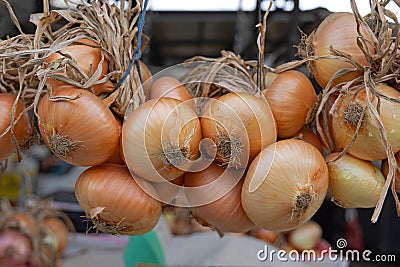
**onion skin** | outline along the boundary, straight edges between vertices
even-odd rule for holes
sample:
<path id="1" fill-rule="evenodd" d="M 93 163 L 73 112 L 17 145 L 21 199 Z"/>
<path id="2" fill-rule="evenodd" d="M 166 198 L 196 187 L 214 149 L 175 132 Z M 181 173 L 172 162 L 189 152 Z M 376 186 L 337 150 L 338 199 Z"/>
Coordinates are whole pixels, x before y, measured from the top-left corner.
<path id="1" fill-rule="evenodd" d="M 107 160 L 115 151 L 119 142 L 118 127 L 114 117 L 110 110 L 95 96 L 86 90 L 70 88 L 72 89 L 62 89 L 53 92 L 53 96 L 64 96 L 75 97 L 81 95 L 77 100 L 50 101 L 48 93 L 43 97 L 38 106 L 39 128 L 42 138 L 46 144 L 52 151 L 56 155 L 63 160 L 71 164 L 79 166 L 89 166 L 101 164 Z M 66 145 L 61 145 L 60 139 L 68 144 Z"/>
<path id="2" fill-rule="evenodd" d="M 201 120 L 201 125 L 203 137 L 213 140 L 217 147 L 217 151 L 216 160 L 220 163 L 231 167 L 242 168 L 246 167 L 261 150 L 270 144 L 276 141 L 276 126 L 274 117 L 267 103 L 252 95 L 245 93 L 229 93 L 219 97 L 217 100 L 205 104 Z M 224 147 L 219 145 L 218 140 L 220 136 L 229 136 L 228 149 L 230 153 L 224 153 Z M 238 143 L 237 147 L 244 150 L 235 154 L 231 148 L 236 141 Z"/>
<path id="3" fill-rule="evenodd" d="M 6 229 L 18 229 L 22 231 L 23 232 L 28 233 L 34 235 L 34 236 L 39 234 L 39 230 L 37 226 L 37 222 L 35 220 L 30 214 L 21 212 L 16 212 L 5 222 L 2 228 L 3 230 Z"/>
<path id="4" fill-rule="evenodd" d="M 242 204 L 246 213 L 253 222 L 260 227 L 272 231 L 287 231 L 296 228 L 310 219 L 320 207 L 326 195 L 328 188 L 328 170 L 325 160 L 321 154 L 313 145 L 301 140 L 287 139 L 275 143 L 262 150 L 260 154 L 255 158 L 249 167 L 244 183 L 242 191 Z"/>
<path id="5" fill-rule="evenodd" d="M 168 204 L 173 205 L 174 203 L 175 198 L 180 190 L 184 183 L 184 175 L 181 176 L 171 181 L 160 182 L 162 183 L 156 182 L 151 183 L 157 193 L 159 197 L 158 201 L 161 201 L 163 206 L 168 205 Z M 175 185 L 179 187 L 172 186 Z"/>
<path id="6" fill-rule="evenodd" d="M 323 150 L 321 142 L 317 135 L 308 127 L 303 127 L 294 138 L 297 139 L 302 140 L 311 144 L 317 148 L 322 154 L 323 152 Z"/>
<path id="7" fill-rule="evenodd" d="M 79 177 L 75 186 L 75 195 L 81 207 L 93 221 L 97 229 L 103 232 L 113 234 L 132 235 L 140 235 L 149 232 L 157 223 L 161 215 L 162 208 L 161 203 L 150 196 L 140 187 L 132 176 L 126 167 L 119 165 L 106 164 L 92 167 L 84 171 Z M 146 191 L 153 189 L 152 195 L 156 193 L 152 187 L 143 180 L 141 186 L 146 185 Z"/>
<path id="8" fill-rule="evenodd" d="M 153 84 L 153 80 L 151 71 L 150 70 L 146 64 L 140 60 L 140 68 L 142 81 L 143 89 L 146 99 L 149 99 L 150 93 L 151 88 Z"/>
<path id="9" fill-rule="evenodd" d="M 60 52 L 67 54 L 73 59 L 77 62 L 77 64 L 84 73 L 90 77 L 98 68 L 101 60 L 101 48 L 91 46 L 98 46 L 98 44 L 92 40 L 82 38 L 77 41 L 77 43 L 72 43 L 72 44 L 61 49 Z M 109 81 L 101 84 L 97 84 L 93 86 L 93 93 L 96 95 L 106 92 L 111 93 L 114 89 L 114 85 Z M 52 90 L 56 90 L 60 88 L 73 88 L 74 86 L 69 84 L 62 81 L 57 80 L 53 78 L 47 78 L 47 84 Z M 47 63 L 53 62 L 57 60 L 61 60 L 65 57 L 61 53 L 55 52 L 45 59 Z M 108 70 L 108 59 L 105 57 L 101 67 L 101 71 L 100 80 L 107 74 Z M 65 71 L 56 74 L 66 75 Z"/>
<path id="10" fill-rule="evenodd" d="M 334 153 L 327 156 L 326 159 L 328 163 L 330 192 L 334 203 L 343 208 L 370 208 L 375 207 L 379 199 L 382 188 L 385 182 L 383 174 L 370 162 L 359 159 L 348 154 L 343 155 L 342 157 L 334 161 L 332 161 L 339 153 Z"/>
<path id="11" fill-rule="evenodd" d="M 184 163 L 185 159 L 194 160 L 198 158 L 199 152 L 199 144 L 202 137 L 199 119 L 192 107 L 188 104 L 172 98 L 161 98 L 159 99 L 153 99 L 146 102 L 133 111 L 123 124 L 122 143 L 125 160 L 129 169 L 142 178 L 152 182 L 163 182 L 166 180 L 170 181 L 184 174 L 186 170 L 179 164 Z M 165 154 L 173 155 L 175 162 L 171 163 Z"/>
<path id="12" fill-rule="evenodd" d="M 7 93 L 0 93 L 0 135 L 4 133 L 6 129 L 10 126 L 11 122 L 11 116 L 13 104 L 16 98 L 14 95 Z M 14 134 L 17 142 L 19 146 L 23 145 L 27 140 L 31 134 L 32 130 L 28 115 L 29 114 L 25 113 L 14 127 Z M 16 148 L 12 142 L 11 137 L 11 131 L 10 131 L 0 139 L 0 163 L 7 158 L 16 151 Z M 25 107 L 21 100 L 18 100 L 15 113 L 14 119 L 17 119 Z"/>
<path id="13" fill-rule="evenodd" d="M 114 152 L 113 153 L 104 163 L 115 164 L 125 165 L 125 163 L 122 157 L 121 150 L 122 150 L 121 146 L 122 138 L 122 124 L 121 119 L 114 115 L 118 128 L 118 134 L 119 138 L 118 139 L 119 141 L 117 146 Z"/>
<path id="14" fill-rule="evenodd" d="M 150 99 L 156 99 L 162 97 L 168 97 L 172 98 L 177 99 L 183 102 L 193 99 L 192 95 L 189 93 L 185 86 L 176 79 L 172 77 L 166 76 L 158 79 L 154 82 L 151 88 L 150 95 Z"/>
<path id="15" fill-rule="evenodd" d="M 265 97 L 270 106 L 276 122 L 279 138 L 286 138 L 293 137 L 308 121 L 312 115 L 314 105 L 317 101 L 317 98 L 315 90 L 309 79 L 301 72 L 293 70 L 289 70 L 282 73 L 273 81 L 269 88 L 262 91 Z"/>
<path id="16" fill-rule="evenodd" d="M 214 195 L 212 191 L 204 190 L 204 199 L 206 204 L 201 206 L 193 207 L 192 210 L 193 215 L 203 221 L 221 231 L 226 232 L 231 232 L 240 233 L 249 231 L 254 225 L 254 224 L 248 217 L 243 209 L 241 202 L 241 189 L 244 181 L 239 181 L 232 189 L 219 199 L 208 204 L 207 198 L 212 199 Z M 225 169 L 215 163 L 213 163 L 204 170 L 197 172 L 187 172 L 185 175 L 185 187 L 198 187 L 206 185 L 220 178 L 220 177 L 226 170 L 232 177 L 231 182 L 234 184 L 236 177 L 234 177 L 235 173 Z M 187 194 L 188 201 L 191 202 L 191 195 Z M 225 190 L 225 186 L 217 186 L 223 190 Z"/>
<path id="17" fill-rule="evenodd" d="M 332 55 L 330 49 L 331 45 L 335 49 L 350 55 L 358 63 L 362 66 L 370 66 L 362 51 L 357 44 L 357 39 L 358 35 L 357 30 L 357 25 L 353 14 L 345 12 L 337 12 L 326 17 L 313 34 L 309 36 L 312 45 L 313 55 L 317 57 L 322 56 Z M 337 59 L 319 59 L 311 62 L 311 67 L 310 69 L 315 79 L 321 87 L 325 88 L 329 81 L 336 71 L 345 68 L 354 68 L 353 64 Z M 349 81 L 362 75 L 361 71 L 355 71 L 335 79 L 332 85 L 333 86 L 341 82 Z M 368 41 L 368 35 L 362 31 L 364 39 L 365 37 Z M 373 50 L 371 49 L 371 55 Z"/>
<path id="18" fill-rule="evenodd" d="M 385 160 L 382 160 L 381 168 L 382 174 L 383 172 L 384 177 L 387 177 L 389 170 L 388 160 L 387 159 L 383 159 Z M 400 172 L 397 170 L 396 169 L 395 176 L 395 188 L 396 192 L 400 193 Z M 400 154 L 399 152 L 395 154 L 395 156 L 398 166 L 400 166 Z"/>
<path id="19" fill-rule="evenodd" d="M 29 238 L 20 232 L 12 230 L 8 230 L 6 231 L 0 232 L 0 266 L 5 266 L 9 267 L 18 266 L 22 266 L 26 265 L 30 258 L 32 253 L 32 246 Z"/>
<path id="20" fill-rule="evenodd" d="M 321 226 L 317 223 L 312 221 L 309 221 L 301 226 L 289 232 L 288 237 L 288 241 L 289 245 L 299 251 L 310 250 L 315 248 L 322 237 L 322 230 Z"/>
<path id="21" fill-rule="evenodd" d="M 332 119 L 332 131 L 336 142 L 343 148 L 349 145 L 355 133 L 357 122 L 359 117 L 355 116 L 355 111 L 348 112 L 352 106 L 361 109 L 366 105 L 366 94 L 363 88 L 353 96 L 349 93 L 340 100 L 337 110 L 337 116 Z M 371 161 L 376 160 L 381 160 L 387 157 L 386 151 L 379 137 L 379 131 L 368 109 L 363 123 L 354 144 L 348 151 L 348 153 L 358 158 Z M 400 150 L 400 119 L 400 104 L 388 101 L 381 97 L 380 106 L 380 116 L 389 142 L 392 146 L 394 154 Z M 384 84 L 377 84 L 376 87 L 379 92 L 386 96 L 398 99 L 400 95 L 398 91 Z M 371 101 L 376 108 L 377 105 L 377 99 L 375 98 Z"/>

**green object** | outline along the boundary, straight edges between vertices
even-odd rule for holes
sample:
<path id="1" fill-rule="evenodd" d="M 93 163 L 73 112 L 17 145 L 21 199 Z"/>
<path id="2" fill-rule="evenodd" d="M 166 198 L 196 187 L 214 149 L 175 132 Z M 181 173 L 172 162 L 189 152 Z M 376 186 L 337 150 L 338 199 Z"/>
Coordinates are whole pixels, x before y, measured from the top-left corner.
<path id="1" fill-rule="evenodd" d="M 125 267 L 135 267 L 138 263 L 151 264 L 164 265 L 165 261 L 163 251 L 161 245 L 155 231 L 151 231 L 143 235 L 130 237 L 127 245 L 125 248 L 123 256 Z"/>

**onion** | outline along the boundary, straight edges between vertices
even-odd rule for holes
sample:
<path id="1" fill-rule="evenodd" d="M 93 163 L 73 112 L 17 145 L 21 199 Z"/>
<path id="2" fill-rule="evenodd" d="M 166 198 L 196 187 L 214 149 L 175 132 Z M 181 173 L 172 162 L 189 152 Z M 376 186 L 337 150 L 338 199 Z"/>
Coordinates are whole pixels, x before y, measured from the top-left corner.
<path id="1" fill-rule="evenodd" d="M 388 161 L 389 160 L 386 159 L 382 160 L 381 168 L 382 174 L 383 172 L 384 177 L 388 177 L 387 176 L 389 172 L 389 168 Z M 400 192 L 400 174 L 399 170 L 396 170 L 395 175 L 395 190 L 398 192 Z M 399 152 L 395 154 L 396 161 L 399 167 L 400 165 L 400 154 Z"/>
<path id="2" fill-rule="evenodd" d="M 119 165 L 106 164 L 92 167 L 84 171 L 79 177 L 75 186 L 75 195 L 81 207 L 92 221 L 96 229 L 109 234 L 140 235 L 148 232 L 155 226 L 161 215 L 161 203 L 145 193 L 147 192 L 157 195 L 153 188 L 144 180 L 141 181 L 141 187 L 146 186 L 146 192 L 140 187 L 135 180 L 140 178 L 132 177 L 129 171 L 126 167 Z"/>
<path id="3" fill-rule="evenodd" d="M 69 236 L 69 232 L 67 227 L 65 223 L 61 220 L 55 217 L 50 217 L 43 219 L 40 223 L 47 228 L 50 233 L 51 238 L 55 238 L 53 242 L 55 246 L 54 248 L 56 253 L 59 255 L 62 255 L 68 244 Z"/>
<path id="4" fill-rule="evenodd" d="M 185 187 L 201 187 L 216 182 L 212 187 L 215 189 L 205 188 L 195 193 L 189 189 L 186 193 L 189 205 L 199 202 L 199 197 L 204 205 L 192 207 L 192 213 L 199 221 L 215 228 L 223 232 L 235 232 L 239 233 L 248 231 L 255 225 L 248 217 L 243 209 L 241 202 L 241 189 L 244 181 L 237 181 L 241 178 L 239 171 L 226 169 L 214 163 L 203 170 L 198 172 L 189 172 L 185 174 Z M 214 201 L 215 195 L 221 193 L 221 197 Z"/>
<path id="5" fill-rule="evenodd" d="M 375 207 L 379 199 L 382 188 L 385 182 L 383 174 L 371 162 L 362 160 L 347 154 L 334 161 L 331 161 L 337 157 L 338 153 L 334 153 L 327 156 L 326 159 L 328 163 L 329 173 L 329 186 L 332 199 L 338 206 L 345 208 L 370 208 Z"/>
<path id="6" fill-rule="evenodd" d="M 305 141 L 311 144 L 317 148 L 322 154 L 323 152 L 323 150 L 322 145 L 319 138 L 318 137 L 310 128 L 305 126 L 296 134 L 294 138 L 297 139 Z"/>
<path id="7" fill-rule="evenodd" d="M 116 148 L 112 154 L 106 161 L 105 163 L 116 164 L 125 165 L 125 163 L 122 157 L 121 150 L 122 150 L 121 146 L 122 136 L 122 123 L 120 119 L 116 116 L 114 115 L 118 129 L 118 134 L 119 138 L 118 139 L 119 141 Z"/>
<path id="8" fill-rule="evenodd" d="M 60 51 L 52 54 L 46 58 L 46 63 L 60 61 L 66 58 L 64 57 L 70 58 L 76 62 L 76 63 L 83 72 L 90 77 L 95 73 L 100 66 L 102 55 L 101 49 L 99 48 L 97 43 L 89 39 L 82 38 L 60 50 Z M 111 93 L 114 89 L 114 85 L 108 80 L 104 83 L 93 85 L 93 93 L 98 95 L 104 92 Z M 62 81 L 51 78 L 46 78 L 47 85 L 51 87 L 51 89 L 56 90 L 60 88 L 73 88 L 74 86 Z M 101 70 L 99 80 L 105 77 L 108 71 L 108 61 L 105 57 L 101 66 Z M 65 76 L 68 72 L 64 71 L 55 73 L 56 74 Z M 71 77 L 78 81 L 80 76 L 76 77 Z M 72 74 L 70 70 L 69 74 Z"/>
<path id="9" fill-rule="evenodd" d="M 84 89 L 61 89 L 53 92 L 53 97 L 80 97 L 74 100 L 64 100 L 52 101 L 47 94 L 43 97 L 38 106 L 39 128 L 42 137 L 44 141 L 54 154 L 65 161 L 73 165 L 84 166 L 98 165 L 106 161 L 112 154 L 116 150 L 119 139 L 117 124 L 111 111 L 95 96 Z"/>
<path id="10" fill-rule="evenodd" d="M 293 137 L 303 126 L 305 124 L 309 122 L 312 117 L 314 105 L 317 101 L 317 98 L 315 90 L 311 82 L 303 73 L 293 70 L 282 72 L 263 93 L 269 104 L 277 124 L 278 133 L 278 137 L 283 138 Z"/>
<path id="11" fill-rule="evenodd" d="M 153 182 L 162 182 L 166 180 L 170 181 L 184 174 L 185 170 L 189 168 L 190 160 L 198 159 L 199 151 L 199 143 L 201 140 L 201 130 L 199 120 L 192 107 L 188 104 L 172 98 L 162 98 L 158 99 L 153 99 L 144 103 L 131 113 L 123 124 L 122 135 L 122 143 L 124 155 L 126 163 L 130 170 L 140 177 Z"/>
<path id="12" fill-rule="evenodd" d="M 259 227 L 256 227 L 251 230 L 251 235 L 270 244 L 273 244 L 277 239 L 279 235 L 279 233 L 277 232 L 267 230 Z"/>
<path id="13" fill-rule="evenodd" d="M 151 72 L 147 66 L 146 64 L 141 61 L 139 61 L 140 63 L 141 78 L 142 80 L 143 90 L 147 100 L 148 98 L 149 100 L 150 92 L 151 88 L 153 84 L 153 80 Z"/>
<path id="14" fill-rule="evenodd" d="M 150 95 L 150 99 L 156 99 L 162 97 L 168 97 L 172 98 L 177 99 L 183 102 L 189 100 L 193 98 L 184 85 L 174 78 L 172 77 L 166 76 L 158 79 L 154 82 L 151 88 Z"/>
<path id="15" fill-rule="evenodd" d="M 168 204 L 172 205 L 176 204 L 176 200 L 175 198 L 181 189 L 184 183 L 184 175 L 181 176 L 171 181 L 159 182 L 153 182 L 152 185 L 156 191 L 159 197 L 159 199 L 158 200 L 162 202 L 163 206 Z"/>
<path id="16" fill-rule="evenodd" d="M 310 250 L 315 248 L 322 237 L 322 230 L 321 226 L 317 223 L 312 221 L 309 221 L 301 226 L 289 232 L 288 237 L 288 241 L 289 245 L 299 251 Z"/>
<path id="17" fill-rule="evenodd" d="M 32 254 L 32 246 L 30 240 L 27 236 L 20 232 L 12 230 L 8 230 L 6 231 L 0 232 L 0 266 L 5 266 L 9 267 L 16 266 L 24 266 L 29 260 Z"/>
<path id="18" fill-rule="evenodd" d="M 2 228 L 3 230 L 6 229 L 17 229 L 23 232 L 23 233 L 27 233 L 31 234 L 35 236 L 39 234 L 39 230 L 37 226 L 37 222 L 35 220 L 30 214 L 21 212 L 15 212 L 11 217 L 7 219 Z"/>
<path id="19" fill-rule="evenodd" d="M 357 44 L 357 37 L 358 37 L 356 20 L 353 14 L 345 12 L 338 12 L 327 16 L 314 32 L 314 33 L 309 36 L 311 45 L 309 48 L 312 55 L 317 57 L 322 56 L 332 55 L 331 48 L 350 55 L 356 62 L 362 66 L 369 66 L 369 65 L 362 51 Z M 319 59 L 311 62 L 310 71 L 320 86 L 325 88 L 335 72 L 344 68 L 354 68 L 353 64 L 337 59 Z M 354 71 L 334 79 L 332 86 L 333 86 L 341 82 L 349 81 L 363 74 L 359 71 Z M 362 31 L 363 37 L 368 40 L 368 35 Z M 371 55 L 373 51 L 371 48 Z"/>
<path id="20" fill-rule="evenodd" d="M 322 154 L 312 145 L 304 141 L 293 139 L 289 139 L 276 142 L 263 150 L 253 161 L 249 167 L 242 190 L 242 203 L 245 211 L 251 220 L 258 226 L 271 231 L 286 231 L 297 227 L 304 223 L 312 217 L 320 207 L 323 202 L 327 192 L 328 186 L 328 169 Z"/>
<path id="21" fill-rule="evenodd" d="M 16 98 L 14 95 L 7 93 L 0 93 L 0 136 L 2 135 L 11 124 L 12 109 L 14 102 Z M 32 130 L 28 115 L 29 114 L 25 113 L 14 126 L 13 130 L 16 141 L 20 146 L 24 144 L 30 136 Z M 10 155 L 17 150 L 13 143 L 11 137 L 11 131 L 7 131 L 9 132 L 2 137 L 0 137 L 0 163 L 1 162 L 10 156 Z M 23 111 L 25 107 L 21 100 L 18 100 L 15 111 L 14 120 L 17 120 L 19 116 Z"/>
<path id="22" fill-rule="evenodd" d="M 355 133 L 357 124 L 362 115 L 363 108 L 367 105 L 366 93 L 363 89 L 353 94 L 349 93 L 339 100 L 337 111 L 337 116 L 333 118 L 332 125 L 332 131 L 335 139 L 339 145 L 343 148 L 347 147 L 351 142 Z M 362 119 L 363 121 L 354 144 L 348 151 L 349 154 L 364 160 L 381 160 L 387 157 L 386 151 L 379 135 L 379 129 L 368 109 L 365 115 Z M 400 150 L 400 116 L 400 104 L 381 98 L 379 103 L 380 107 L 379 112 L 388 140 L 391 145 L 394 153 Z M 399 99 L 400 93 L 395 89 L 384 84 L 377 84 L 376 87 L 379 92 L 388 97 Z M 376 107 L 378 103 L 376 96 L 374 99 L 371 99 L 373 105 Z"/>
<path id="23" fill-rule="evenodd" d="M 271 111 L 267 103 L 252 95 L 245 93 L 229 93 L 219 97 L 217 100 L 210 101 L 205 104 L 201 120 L 201 125 L 203 137 L 212 139 L 216 145 L 217 151 L 216 160 L 223 165 L 237 167 L 246 167 L 261 150 L 276 140 L 276 134 L 275 121 Z"/>

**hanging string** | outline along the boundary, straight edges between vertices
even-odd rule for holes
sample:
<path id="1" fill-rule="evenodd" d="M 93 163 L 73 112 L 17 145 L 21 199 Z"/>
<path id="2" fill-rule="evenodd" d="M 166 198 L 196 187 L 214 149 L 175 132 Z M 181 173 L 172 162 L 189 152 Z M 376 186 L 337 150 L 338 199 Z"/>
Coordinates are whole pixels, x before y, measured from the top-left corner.
<path id="1" fill-rule="evenodd" d="M 139 16 L 138 25 L 138 39 L 136 47 L 134 51 L 133 50 L 134 57 L 132 61 L 129 65 L 126 71 L 119 81 L 118 82 L 115 88 L 116 91 L 122 84 L 126 79 L 130 73 L 135 64 L 138 71 L 139 76 L 140 84 L 142 84 L 142 80 L 140 66 L 140 59 L 142 54 L 141 52 L 142 36 L 146 11 L 148 3 L 148 0 L 144 0 L 144 4 Z"/>

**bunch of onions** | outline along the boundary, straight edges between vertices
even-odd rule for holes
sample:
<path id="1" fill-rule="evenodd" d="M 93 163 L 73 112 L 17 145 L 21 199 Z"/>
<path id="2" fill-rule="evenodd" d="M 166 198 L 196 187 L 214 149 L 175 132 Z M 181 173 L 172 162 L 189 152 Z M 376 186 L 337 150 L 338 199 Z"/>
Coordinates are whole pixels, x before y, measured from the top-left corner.
<path id="1" fill-rule="evenodd" d="M 161 98 L 148 101 L 141 105 L 131 113 L 123 124 L 122 135 L 122 144 L 125 160 L 128 167 L 131 171 L 140 177 L 149 181 L 156 182 L 160 182 L 173 180 L 184 174 L 186 170 L 190 168 L 191 161 L 197 159 L 199 152 L 199 144 L 202 137 L 199 119 L 192 107 L 188 104 L 172 98 Z"/>
<path id="2" fill-rule="evenodd" d="M 388 161 L 389 160 L 385 159 L 383 161 L 382 159 L 381 169 L 382 173 L 386 178 L 389 172 L 389 166 Z M 396 170 L 395 175 L 395 188 L 396 192 L 400 192 L 400 174 L 399 170 Z M 394 155 L 398 166 L 400 166 L 400 152 L 399 152 Z"/>
<path id="3" fill-rule="evenodd" d="M 89 166 L 101 164 L 107 160 L 115 151 L 119 142 L 118 125 L 111 111 L 93 94 L 85 90 L 76 88 L 57 89 L 51 96 L 48 94 L 44 95 L 38 106 L 39 129 L 43 140 L 54 154 L 65 161 L 71 164 L 81 166 Z"/>
<path id="4" fill-rule="evenodd" d="M 50 54 L 46 59 L 47 67 L 58 69 L 63 60 L 72 60 L 80 70 L 75 69 L 71 64 L 65 66 L 63 71 L 52 73 L 56 78 L 46 78 L 47 86 L 51 88 L 51 90 L 56 90 L 60 88 L 71 88 L 75 86 L 70 83 L 74 81 L 79 81 L 83 78 L 81 72 L 90 78 L 92 76 L 97 73 L 98 80 L 91 90 L 96 96 L 104 92 L 109 93 L 114 90 L 114 86 L 108 79 L 104 78 L 108 71 L 108 59 L 104 57 L 98 43 L 90 39 L 83 38 L 76 41 L 54 53 Z"/>
<path id="5" fill-rule="evenodd" d="M 12 130 L 8 129 L 11 125 L 11 120 L 13 112 L 13 106 L 17 96 L 7 93 L 0 93 L 0 157 L 0 163 L 7 158 L 16 151 L 16 147 L 13 142 L 11 133 L 13 133 L 17 145 L 22 146 L 28 139 L 32 131 L 28 113 L 22 114 L 23 110 L 24 112 L 25 107 L 21 100 L 17 101 L 15 110 L 14 111 L 13 122 L 17 121 Z"/>
<path id="6" fill-rule="evenodd" d="M 287 139 L 272 144 L 263 150 L 253 161 L 249 167 L 244 183 L 242 191 L 242 202 L 244 210 L 251 220 L 258 226 L 271 231 L 285 231 L 293 229 L 308 221 L 316 212 L 320 207 L 327 193 L 328 187 L 328 169 L 323 156 L 313 145 L 301 140 L 291 139 Z"/>
<path id="7" fill-rule="evenodd" d="M 378 125 L 367 107 L 367 101 L 366 90 L 363 89 L 356 92 L 348 92 L 345 96 L 338 100 L 337 115 L 332 118 L 332 130 L 335 141 L 343 148 L 346 148 L 351 142 L 355 134 L 358 123 L 361 119 L 361 126 L 357 134 L 357 137 L 353 145 L 349 148 L 348 153 L 358 158 L 371 161 L 376 160 L 381 160 L 387 157 L 386 150 L 381 140 L 379 132 L 379 125 Z M 390 143 L 394 152 L 400 151 L 400 119 L 400 104 L 380 97 L 379 103 L 376 96 L 371 99 L 371 103 L 377 108 L 379 104 L 379 110 L 380 119 L 386 132 L 388 142 Z M 400 98 L 400 93 L 393 88 L 385 84 L 381 83 L 376 85 L 378 92 L 387 97 L 398 99 Z M 366 109 L 365 114 L 362 112 Z"/>
<path id="8" fill-rule="evenodd" d="M 323 232 L 321 226 L 317 223 L 313 221 L 310 221 L 293 230 L 288 233 L 288 241 L 289 245 L 299 251 L 308 250 L 314 249 L 317 245 L 320 240 L 321 240 Z"/>
<path id="9" fill-rule="evenodd" d="M 32 245 L 30 240 L 28 236 L 19 231 L 13 230 L 8 230 L 0 232 L 0 266 L 6 266 L 10 267 L 17 266 L 26 266 L 29 262 L 32 255 Z"/>
<path id="10" fill-rule="evenodd" d="M 305 53 L 310 56 L 321 57 L 334 55 L 331 50 L 331 48 L 347 54 L 351 56 L 353 60 L 361 66 L 370 66 L 364 54 L 357 44 L 358 33 L 355 17 L 352 13 L 342 12 L 336 12 L 326 17 L 314 32 L 307 39 L 307 45 Z M 342 59 L 330 58 L 324 58 L 311 61 L 309 68 L 311 73 L 320 86 L 324 88 L 326 87 L 328 83 L 336 72 L 345 68 L 354 69 L 354 65 Z M 340 75 L 333 80 L 332 86 L 342 82 L 350 81 L 362 75 L 361 70 L 354 70 L 344 75 Z M 368 35 L 361 31 L 363 37 L 368 40 Z M 371 55 L 374 49 L 370 48 Z"/>
<path id="11" fill-rule="evenodd" d="M 223 232 L 246 232 L 252 228 L 254 224 L 248 217 L 243 209 L 241 202 L 241 191 L 244 180 L 239 180 L 241 177 L 241 173 L 235 169 L 226 169 L 214 163 L 202 171 L 196 172 L 186 172 L 185 179 L 186 195 L 190 206 L 192 206 L 192 212 L 195 217 L 201 223 Z M 198 206 L 197 203 L 204 203 Z M 220 195 L 222 197 L 215 197 Z"/>
<path id="12" fill-rule="evenodd" d="M 75 185 L 75 195 L 81 207 L 92 221 L 96 229 L 108 234 L 140 235 L 146 233 L 154 228 L 161 215 L 162 206 L 160 202 L 151 196 L 157 196 L 157 194 L 150 184 L 143 180 L 141 181 L 140 185 L 136 182 L 139 178 L 133 177 L 125 166 L 109 164 L 105 164 L 92 167 L 84 171 L 79 177 Z"/>
<path id="13" fill-rule="evenodd" d="M 204 106 L 201 121 L 201 125 L 203 137 L 211 139 L 215 143 L 217 150 L 216 160 L 224 166 L 239 168 L 245 168 L 261 150 L 276 140 L 276 129 L 275 120 L 268 104 L 264 101 L 254 96 L 247 93 L 228 93 L 221 96 L 216 100 L 208 101 Z"/>
<path id="14" fill-rule="evenodd" d="M 347 154 L 344 155 L 338 159 L 334 160 L 337 157 L 338 153 L 332 153 L 326 157 L 329 173 L 329 186 L 331 197 L 334 203 L 344 208 L 370 208 L 375 207 L 380 196 L 380 193 L 385 182 L 384 176 L 379 169 L 374 166 L 371 162 L 362 160 Z"/>
<path id="15" fill-rule="evenodd" d="M 292 137 L 306 124 L 310 122 L 314 114 L 314 110 L 317 99 L 315 90 L 310 80 L 301 72 L 293 70 L 289 70 L 279 74 L 268 88 L 262 91 L 265 97 L 270 106 L 276 122 L 278 132 L 277 133 L 279 138 L 287 138 Z"/>
<path id="16" fill-rule="evenodd" d="M 150 95 L 149 98 L 152 99 L 157 99 L 161 97 L 167 97 L 177 99 L 183 102 L 193 99 L 192 95 L 189 92 L 185 86 L 176 79 L 172 77 L 166 76 L 165 76 L 156 80 L 153 84 L 150 91 Z"/>

